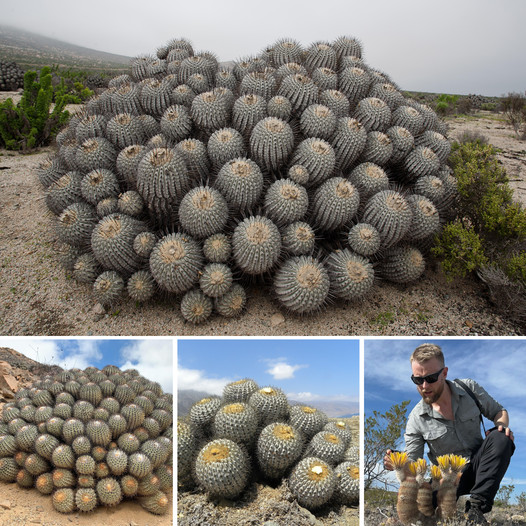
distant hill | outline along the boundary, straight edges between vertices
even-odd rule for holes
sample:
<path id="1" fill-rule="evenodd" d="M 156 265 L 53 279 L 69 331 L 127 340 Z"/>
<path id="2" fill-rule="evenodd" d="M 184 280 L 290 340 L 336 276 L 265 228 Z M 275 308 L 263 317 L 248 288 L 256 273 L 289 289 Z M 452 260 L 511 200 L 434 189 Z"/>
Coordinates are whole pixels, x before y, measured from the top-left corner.
<path id="1" fill-rule="evenodd" d="M 9 26 L 0 25 L 0 61 L 15 61 L 23 70 L 34 69 L 39 69 L 44 66 L 60 65 L 60 67 L 89 71 L 114 70 L 119 71 L 127 71 L 132 57 L 108 53 L 78 46 Z"/>
<path id="2" fill-rule="evenodd" d="M 320 401 L 315 403 L 309 404 L 325 412 L 330 418 L 349 418 L 359 413 L 359 407 L 358 403 L 346 402 Z M 178 415 L 183 416 L 188 412 L 192 404 L 204 398 L 211 396 L 209 393 L 193 390 L 178 390 Z M 299 404 L 300 402 L 290 400 L 290 405 Z"/>
<path id="3" fill-rule="evenodd" d="M 202 391 L 190 390 L 178 390 L 177 399 L 178 404 L 177 411 L 178 416 L 183 416 L 187 414 L 193 404 L 198 401 L 204 398 L 210 397 L 210 394 Z"/>

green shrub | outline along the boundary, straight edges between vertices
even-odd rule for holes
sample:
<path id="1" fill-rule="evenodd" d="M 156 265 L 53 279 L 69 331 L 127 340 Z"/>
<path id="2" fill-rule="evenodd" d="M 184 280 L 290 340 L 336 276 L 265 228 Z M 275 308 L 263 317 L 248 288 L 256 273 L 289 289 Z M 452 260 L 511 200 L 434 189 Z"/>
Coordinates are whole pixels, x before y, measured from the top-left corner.
<path id="1" fill-rule="evenodd" d="M 457 187 L 459 195 L 458 206 L 458 218 L 468 218 L 477 233 L 494 232 L 500 235 L 505 231 L 504 221 L 509 217 L 516 216 L 517 210 L 506 211 L 512 204 L 512 191 L 508 184 L 508 179 L 505 171 L 499 163 L 496 157 L 494 148 L 490 145 L 467 143 L 462 145 L 454 144 L 450 162 L 457 180 Z M 521 223 L 515 218 L 515 224 Z"/>
<path id="2" fill-rule="evenodd" d="M 387 411 L 383 413 L 373 410 L 371 415 L 368 416 L 365 422 L 364 471 L 364 485 L 365 489 L 369 489 L 373 483 L 388 484 L 388 475 L 386 478 L 386 470 L 378 467 L 383 464 L 383 457 L 388 449 L 396 449 L 402 443 L 402 436 L 407 420 L 407 407 L 410 401 L 406 400 L 399 404 L 395 404 Z"/>
<path id="3" fill-rule="evenodd" d="M 453 113 L 455 110 L 458 99 L 458 95 L 440 94 L 436 100 L 435 109 L 436 113 L 442 116 Z"/>
<path id="4" fill-rule="evenodd" d="M 513 282 L 519 281 L 526 284 L 526 255 L 519 250 L 519 244 L 526 239 L 526 212 L 521 205 L 512 201 L 513 192 L 509 185 L 506 173 L 497 158 L 495 149 L 475 136 L 473 142 L 454 143 L 449 161 L 457 181 L 458 196 L 455 221 L 447 224 L 437 240 L 435 246 L 432 250 L 435 256 L 441 258 L 444 271 L 449 280 L 456 276 L 464 276 L 487 265 L 498 265 Z"/>
<path id="5" fill-rule="evenodd" d="M 24 91 L 20 102 L 15 106 L 11 99 L 7 99 L 4 103 L 0 104 L 0 141 L 7 149 L 16 150 L 29 150 L 49 143 L 60 128 L 69 119 L 69 113 L 64 109 L 66 104 L 70 102 L 70 96 L 66 94 L 60 94 L 55 97 L 55 106 L 51 109 L 54 93 L 50 68 L 46 67 L 41 70 L 39 79 L 36 71 L 27 71 L 24 77 Z"/>
<path id="6" fill-rule="evenodd" d="M 396 506 L 397 500 L 397 491 L 390 491 L 378 488 L 370 488 L 365 491 L 364 496 L 365 501 L 369 506 L 380 507 L 384 508 L 390 506 Z"/>
<path id="7" fill-rule="evenodd" d="M 516 281 L 520 282 L 526 286 L 526 251 L 520 249 L 520 251 L 513 253 L 509 256 L 504 258 L 501 262 L 501 264 L 504 269 L 506 274 L 512 281 Z"/>
<path id="8" fill-rule="evenodd" d="M 436 113 L 442 116 L 446 115 L 449 111 L 450 109 L 449 105 L 445 102 L 437 102 L 436 106 L 435 107 Z"/>
<path id="9" fill-rule="evenodd" d="M 487 103 L 483 103 L 481 106 L 481 110 L 495 112 L 497 109 L 497 104 L 493 102 L 489 102 Z"/>
<path id="10" fill-rule="evenodd" d="M 69 103 L 76 104 L 81 104 L 94 95 L 94 92 L 87 87 L 85 87 L 86 77 L 85 72 L 72 72 L 68 70 L 67 72 L 59 72 L 58 70 L 54 73 L 60 78 L 60 82 L 55 89 L 54 98 L 69 95 Z"/>
<path id="11" fill-rule="evenodd" d="M 472 226 L 466 226 L 458 219 L 453 222 L 446 224 L 441 234 L 437 239 L 436 243 L 432 250 L 433 254 L 441 259 L 441 263 L 448 280 L 452 280 L 456 276 L 464 277 L 469 273 L 477 269 L 486 264 L 488 260 L 485 254 L 483 243 L 481 239 Z"/>

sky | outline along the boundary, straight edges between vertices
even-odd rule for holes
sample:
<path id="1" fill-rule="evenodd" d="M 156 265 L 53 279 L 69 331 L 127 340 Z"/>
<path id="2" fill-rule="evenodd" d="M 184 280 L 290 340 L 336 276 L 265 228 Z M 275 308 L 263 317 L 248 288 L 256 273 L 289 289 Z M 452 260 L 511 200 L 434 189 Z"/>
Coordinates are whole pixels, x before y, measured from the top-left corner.
<path id="1" fill-rule="evenodd" d="M 418 0 L 378 0 L 367 2 L 352 0 L 269 0 L 255 2 L 251 0 L 200 0 L 196 1 L 140 0 L 91 0 L 88 4 L 63 0 L 26 0 L 22 2 L 3 1 L 1 23 L 17 27 L 90 48 L 130 56 L 152 53 L 173 38 L 188 38 L 196 51 L 212 51 L 222 62 L 256 54 L 279 39 L 292 37 L 306 47 L 317 41 L 333 41 L 342 35 L 356 37 L 362 42 L 365 61 L 370 65 L 387 73 L 404 90 L 497 96 L 526 89 L 526 69 L 524 65 L 526 2 L 522 0 L 443 0 L 437 4 Z"/>
<path id="2" fill-rule="evenodd" d="M 51 365 L 55 364 L 65 369 L 77 368 L 84 369 L 89 366 L 94 366 L 100 369 L 109 364 L 115 365 L 124 370 L 132 368 L 137 369 L 141 375 L 150 380 L 158 382 L 162 387 L 164 392 L 173 392 L 173 339 L 94 339 L 90 338 L 82 339 L 57 339 L 14 337 L 0 337 L 0 347 L 6 347 L 11 348 L 32 359 L 41 363 Z"/>
<path id="3" fill-rule="evenodd" d="M 407 415 L 420 398 L 415 385 L 410 381 L 411 371 L 409 359 L 413 350 L 422 343 L 435 343 L 441 346 L 445 356 L 445 362 L 448 367 L 448 379 L 462 378 L 471 378 L 483 386 L 487 392 L 508 410 L 510 417 L 510 427 L 515 435 L 516 450 L 502 484 L 515 484 L 514 496 L 526 491 L 526 452 L 523 446 L 526 440 L 526 407 L 524 403 L 526 396 L 526 339 L 487 339 L 457 340 L 453 339 L 441 340 L 436 339 L 380 340 L 371 339 L 364 342 L 364 375 L 365 417 L 369 416 L 374 409 L 383 413 L 393 405 L 410 399 Z M 492 423 L 485 421 L 486 430 L 493 427 Z"/>
<path id="4" fill-rule="evenodd" d="M 252 378 L 260 387 L 273 386 L 282 389 L 291 400 L 316 406 L 316 401 L 349 402 L 358 404 L 360 392 L 359 379 L 359 340 L 279 339 L 237 339 L 231 340 L 179 339 L 177 349 L 178 360 L 177 379 L 178 389 L 192 389 L 218 395 L 222 394 L 223 388 L 227 383 L 245 378 Z"/>

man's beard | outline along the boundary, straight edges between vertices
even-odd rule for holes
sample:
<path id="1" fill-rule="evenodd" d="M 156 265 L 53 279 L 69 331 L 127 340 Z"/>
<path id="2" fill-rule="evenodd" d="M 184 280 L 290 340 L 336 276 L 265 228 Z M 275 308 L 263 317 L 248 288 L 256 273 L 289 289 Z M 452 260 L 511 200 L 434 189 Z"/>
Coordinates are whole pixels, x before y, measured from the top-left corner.
<path id="1" fill-rule="evenodd" d="M 444 387 L 443 383 L 441 387 L 441 388 L 430 395 L 426 396 L 422 392 L 420 393 L 424 402 L 429 405 L 431 405 L 437 401 L 440 397 L 443 392 Z"/>

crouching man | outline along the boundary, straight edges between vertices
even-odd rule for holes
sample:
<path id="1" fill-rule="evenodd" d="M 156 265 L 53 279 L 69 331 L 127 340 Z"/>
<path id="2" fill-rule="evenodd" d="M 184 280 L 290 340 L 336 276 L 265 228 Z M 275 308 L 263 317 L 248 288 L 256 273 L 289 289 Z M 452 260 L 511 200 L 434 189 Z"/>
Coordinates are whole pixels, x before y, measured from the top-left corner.
<path id="1" fill-rule="evenodd" d="M 495 497 L 515 449 L 514 437 L 509 425 L 509 413 L 476 382 L 470 379 L 447 381 L 448 369 L 445 365 L 444 356 L 440 347 L 434 344 L 423 344 L 416 348 L 410 358 L 412 373 L 411 378 L 422 398 L 409 415 L 405 433 L 406 452 L 410 460 L 423 459 L 425 444 L 429 447 L 428 457 L 434 465 L 438 456 L 449 454 L 461 455 L 470 459 L 462 475 L 458 487 L 457 498 L 461 495 L 471 495 L 465 506 L 469 522 L 475 524 L 487 524 L 484 514 L 492 509 Z M 487 431 L 484 439 L 480 432 L 481 414 L 493 422 L 495 427 Z M 385 469 L 392 469 L 388 450 L 384 459 Z"/>

